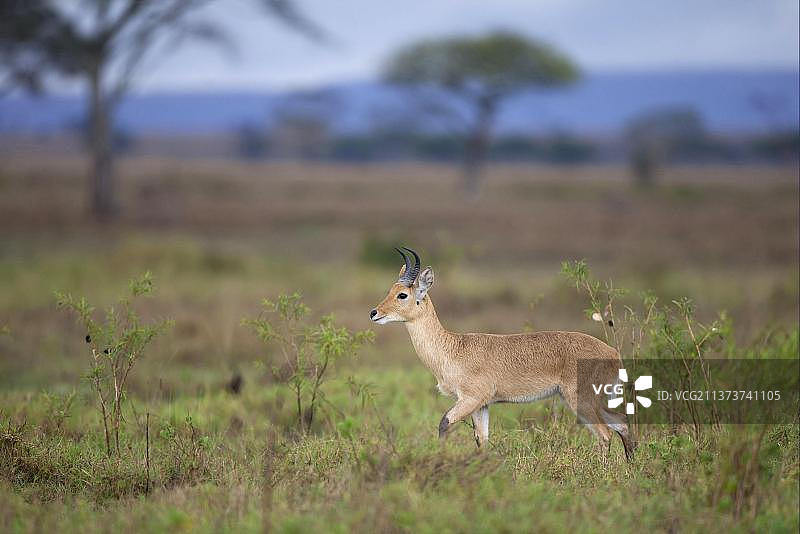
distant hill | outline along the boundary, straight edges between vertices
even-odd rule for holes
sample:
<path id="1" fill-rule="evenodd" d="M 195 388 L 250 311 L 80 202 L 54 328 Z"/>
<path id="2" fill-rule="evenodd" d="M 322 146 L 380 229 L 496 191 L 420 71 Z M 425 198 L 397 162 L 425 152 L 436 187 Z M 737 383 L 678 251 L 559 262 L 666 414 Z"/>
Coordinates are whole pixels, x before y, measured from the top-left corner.
<path id="1" fill-rule="evenodd" d="M 563 90 L 526 92 L 508 101 L 498 119 L 497 129 L 502 133 L 535 133 L 563 131 L 584 135 L 618 134 L 630 118 L 644 111 L 671 106 L 692 107 L 700 113 L 711 131 L 723 134 L 747 133 L 778 129 L 798 129 L 800 125 L 800 91 L 797 71 L 676 71 L 670 72 L 589 73 L 579 85 Z M 122 104 L 118 117 L 123 129 L 133 134 L 208 134 L 228 132 L 246 125 L 269 126 L 283 113 L 311 114 L 328 122 L 333 132 L 354 134 L 411 123 L 428 130 L 439 128 L 448 121 L 433 119 L 400 89 L 373 82 L 354 82 L 334 85 L 309 92 L 276 92 L 160 93 L 131 95 Z M 54 133 L 80 124 L 84 106 L 80 98 L 49 95 L 39 98 L 13 96 L 0 99 L 0 133 Z"/>

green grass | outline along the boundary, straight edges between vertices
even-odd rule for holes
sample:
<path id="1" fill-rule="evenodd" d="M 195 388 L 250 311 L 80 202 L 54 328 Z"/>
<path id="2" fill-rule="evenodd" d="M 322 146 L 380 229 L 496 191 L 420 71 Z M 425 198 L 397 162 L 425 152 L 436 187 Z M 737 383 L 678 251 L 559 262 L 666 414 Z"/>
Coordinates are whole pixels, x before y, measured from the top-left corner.
<path id="1" fill-rule="evenodd" d="M 443 445 L 436 440 L 435 424 L 447 403 L 430 392 L 430 379 L 420 367 L 369 373 L 358 378 L 371 380 L 378 392 L 377 404 L 391 431 L 382 431 L 374 414 L 362 409 L 341 381 L 332 383 L 327 399 L 358 424 L 350 440 L 337 433 L 327 421 L 321 421 L 307 437 L 296 434 L 290 400 L 282 384 L 246 388 L 240 397 L 222 392 L 176 398 L 171 402 L 136 403 L 136 411 L 129 414 L 128 448 L 120 460 L 106 458 L 91 399 L 81 394 L 61 425 L 48 420 L 53 402 L 44 395 L 7 394 L 2 397 L 5 419 L 0 437 L 1 517 L 10 531 L 46 530 L 57 525 L 64 531 L 146 530 L 259 531 L 266 520 L 280 532 L 401 530 L 431 532 L 492 531 L 634 530 L 643 524 L 657 530 L 713 530 L 794 532 L 797 528 L 798 426 L 769 426 L 759 455 L 752 487 L 740 512 L 735 511 L 736 484 L 742 482 L 742 467 L 736 465 L 735 450 L 748 450 L 756 440 L 759 428 L 707 431 L 699 443 L 681 431 L 674 434 L 661 427 L 641 428 L 639 452 L 633 464 L 626 464 L 616 443 L 607 466 L 598 458 L 593 440 L 561 407 L 547 402 L 518 408 L 493 407 L 492 438 L 488 452 L 476 452 L 469 428 L 464 424 Z M 151 410 L 151 492 L 147 493 L 144 446 L 144 408 Z"/>
<path id="2" fill-rule="evenodd" d="M 797 532 L 798 525 L 798 425 L 704 428 L 699 437 L 685 429 L 654 426 L 639 429 L 640 446 L 633 464 L 627 464 L 617 441 L 606 464 L 599 458 L 594 439 L 558 401 L 492 407 L 489 450 L 477 453 L 469 426 L 461 423 L 445 443 L 437 441 L 437 423 L 452 401 L 436 393 L 434 379 L 417 359 L 402 325 L 376 327 L 376 342 L 337 364 L 324 388 L 326 402 L 307 436 L 299 432 L 292 392 L 268 370 L 282 358 L 240 323 L 259 314 L 261 299 L 301 291 L 315 321 L 329 312 L 352 331 L 372 327 L 367 315 L 395 278 L 401 262 L 384 258 L 392 245 L 413 245 L 436 270 L 436 284 L 431 293 L 444 326 L 455 330 L 509 333 L 527 328 L 580 330 L 599 336 L 599 326 L 584 316 L 587 303 L 558 273 L 559 261 L 586 257 L 598 276 L 635 291 L 650 289 L 665 303 L 685 295 L 696 300 L 698 317 L 706 323 L 724 308 L 733 320 L 732 352 L 748 357 L 798 357 L 797 188 L 794 169 L 737 170 L 735 183 L 722 183 L 730 169 L 715 170 L 715 182 L 694 181 L 705 170 L 689 169 L 682 180 L 644 195 L 624 188 L 613 169 L 499 169 L 480 204 L 453 202 L 449 179 L 439 168 L 333 169 L 233 168 L 227 164 L 199 173 L 187 167 L 177 182 L 152 198 L 136 193 L 148 183 L 164 184 L 164 169 L 124 169 L 124 218 L 108 228 L 89 227 L 81 215 L 79 181 L 59 182 L 65 171 L 53 165 L 54 181 L 39 183 L 18 172 L 0 186 L 0 477 L 0 532 L 251 532 L 270 527 L 277 532 L 457 532 L 666 531 Z M 54 290 L 85 296 L 98 308 L 111 304 L 126 288 L 127 280 L 150 269 L 157 293 L 136 305 L 144 320 L 174 319 L 174 328 L 154 341 L 131 375 L 120 458 L 108 458 L 93 394 L 83 377 L 89 370 L 84 331 L 69 314 L 55 308 Z M 346 383 L 348 377 L 371 385 L 375 402 L 363 405 Z M 225 385 L 237 374 L 245 379 L 241 395 L 229 394 Z M 775 173 L 774 184 L 758 185 L 759 173 Z M 411 203 L 404 196 L 409 188 L 427 193 Z M 148 429 L 150 438 L 150 476 L 145 461 Z M 198 177 L 214 188 L 193 187 Z M 214 193 L 228 184 L 231 197 Z M 597 172 L 609 181 L 594 183 Z"/>
<path id="3" fill-rule="evenodd" d="M 634 462 L 627 465 L 618 442 L 604 464 L 590 435 L 558 401 L 493 407 L 489 450 L 476 452 L 469 426 L 461 424 L 445 443 L 436 439 L 436 423 L 451 402 L 436 393 L 431 375 L 414 359 L 401 328 L 381 330 L 377 343 L 354 361 L 344 360 L 325 389 L 325 402 L 308 435 L 298 429 L 291 390 L 274 378 L 265 363 L 280 361 L 237 321 L 258 309 L 259 298 L 245 290 L 259 277 L 274 279 L 289 271 L 297 285 L 326 288 L 315 292 L 318 306 L 327 301 L 330 287 L 321 282 L 330 266 L 303 271 L 243 256 L 234 275 L 207 268 L 203 253 L 194 252 L 181 280 L 174 278 L 167 244 L 156 279 L 165 285 L 140 308 L 143 316 L 177 315 L 175 329 L 154 345 L 137 370 L 125 416 L 121 457 L 107 457 L 94 396 L 82 376 L 88 369 L 82 332 L 63 311 L 54 310 L 42 293 L 22 296 L 36 323 L 15 321 L 0 341 L 5 350 L 31 349 L 28 361 L 3 360 L 4 370 L 16 370 L 45 389 L 17 383 L 8 374 L 0 398 L 0 524 L 10 532 L 112 530 L 230 532 L 262 531 L 266 526 L 280 532 L 410 531 L 414 532 L 629 531 L 640 529 L 695 531 L 709 530 L 795 532 L 798 527 L 798 425 L 751 427 L 706 428 L 699 438 L 686 430 L 655 426 L 639 428 L 640 446 Z M 124 288 L 122 273 L 112 273 L 81 256 L 62 258 L 56 255 L 45 266 L 60 284 L 74 284 L 105 304 Z M 797 355 L 798 331 L 777 329 L 741 349 L 754 358 Z M 227 288 L 224 315 L 196 315 L 195 304 L 207 314 L 212 282 Z M 386 274 L 367 269 L 345 284 L 354 293 Z M 375 401 L 364 405 L 347 384 L 347 377 L 370 385 Z M 229 394 L 224 386 L 232 368 L 246 380 L 241 395 Z M 208 342 L 212 355 L 198 355 L 188 348 Z M 520 307 L 519 298 L 503 298 L 496 306 Z M 14 272 L 10 280 L 25 283 L 30 271 Z M 473 298 L 489 299 L 498 290 L 490 286 Z M 55 329 L 35 342 L 43 324 Z M 145 468 L 148 432 L 150 469 Z M 224 362 L 214 361 L 214 354 L 226 354 Z M 219 334 L 231 338 L 213 344 Z M 238 324 L 226 326 L 220 316 Z"/>

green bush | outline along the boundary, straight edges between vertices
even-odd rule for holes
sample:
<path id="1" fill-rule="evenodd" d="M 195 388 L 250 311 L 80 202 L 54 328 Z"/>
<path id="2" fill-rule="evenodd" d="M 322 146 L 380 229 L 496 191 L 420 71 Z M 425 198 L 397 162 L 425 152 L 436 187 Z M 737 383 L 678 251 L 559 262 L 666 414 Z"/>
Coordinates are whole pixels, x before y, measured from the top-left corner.
<path id="1" fill-rule="evenodd" d="M 151 274 L 147 272 L 140 277 L 130 281 L 128 294 L 106 309 L 102 321 L 95 318 L 95 310 L 85 298 L 76 299 L 70 294 L 56 292 L 57 306 L 73 312 L 86 331 L 85 341 L 90 349 L 89 371 L 87 378 L 95 391 L 103 425 L 107 454 L 120 456 L 120 430 L 124 421 L 122 412 L 125 399 L 127 381 L 135 365 L 153 339 L 171 325 L 170 321 L 164 320 L 148 323 L 142 322 L 132 305 L 133 299 L 153 293 L 153 283 Z"/>
<path id="2" fill-rule="evenodd" d="M 331 366 L 342 358 L 355 356 L 360 347 L 374 339 L 374 333 L 368 330 L 352 332 L 335 324 L 333 315 L 323 316 L 317 324 L 312 325 L 304 322 L 310 310 L 303 302 L 298 292 L 291 295 L 280 295 L 276 301 L 263 300 L 262 311 L 256 319 L 244 319 L 243 324 L 253 330 L 265 344 L 276 344 L 283 358 L 288 375 L 285 381 L 294 394 L 298 428 L 308 432 L 314 419 L 315 412 L 325 400 L 323 389 L 324 382 L 329 379 Z M 276 365 L 272 370 L 277 377 L 281 373 Z"/>

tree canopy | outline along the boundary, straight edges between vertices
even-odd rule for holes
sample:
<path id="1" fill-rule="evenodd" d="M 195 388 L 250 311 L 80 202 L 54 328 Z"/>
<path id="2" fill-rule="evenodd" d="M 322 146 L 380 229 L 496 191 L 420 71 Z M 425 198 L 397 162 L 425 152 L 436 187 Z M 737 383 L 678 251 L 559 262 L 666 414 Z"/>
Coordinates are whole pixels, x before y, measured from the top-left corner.
<path id="1" fill-rule="evenodd" d="M 137 72 L 148 59 L 159 57 L 174 50 L 187 38 L 199 39 L 232 46 L 232 42 L 220 22 L 204 14 L 203 8 L 215 0 L 10 0 L 0 0 L 0 90 L 18 88 L 38 93 L 46 88 L 46 81 L 53 78 L 79 78 L 87 84 L 88 138 L 92 158 L 91 183 L 91 207 L 97 218 L 107 218 L 116 214 L 116 207 L 112 168 L 113 152 L 112 142 L 114 110 L 128 90 Z M 325 33 L 301 14 L 295 7 L 293 0 L 252 0 L 270 15 L 315 40 L 327 40 Z"/>
<path id="2" fill-rule="evenodd" d="M 501 31 L 478 37 L 455 37 L 422 41 L 402 49 L 390 59 L 385 70 L 385 78 L 391 82 L 405 84 L 425 84 L 440 85 L 460 93 L 493 94 L 499 96 L 532 86 L 556 86 L 572 82 L 578 78 L 578 70 L 568 58 L 544 43 L 509 32 Z"/>
<path id="3" fill-rule="evenodd" d="M 200 8 L 212 4 L 215 0 L 83 0 L 72 2 L 53 0 L 1 0 L 0 5 L 0 74 L 4 75 L 0 87 L 19 87 L 36 92 L 43 89 L 47 75 L 70 77 L 101 67 L 105 71 L 111 71 L 112 80 L 103 80 L 110 99 L 124 94 L 139 66 L 156 51 L 170 52 L 187 39 L 199 39 L 233 47 L 231 37 L 216 21 L 202 17 Z M 322 30 L 300 14 L 290 0 L 254 0 L 254 4 L 262 6 L 265 12 L 313 39 L 322 40 L 327 38 Z"/>
<path id="4" fill-rule="evenodd" d="M 427 40 L 407 46 L 390 58 L 385 67 L 384 76 L 388 82 L 409 85 L 427 85 L 444 88 L 467 104 L 474 112 L 464 149 L 464 189 L 475 195 L 490 141 L 492 125 L 498 109 L 503 100 L 520 90 L 536 87 L 552 87 L 569 84 L 579 77 L 578 69 L 567 57 L 543 42 L 510 32 L 499 31 L 480 36 L 466 36 Z M 434 102 L 432 108 L 445 113 L 457 110 L 450 102 Z"/>

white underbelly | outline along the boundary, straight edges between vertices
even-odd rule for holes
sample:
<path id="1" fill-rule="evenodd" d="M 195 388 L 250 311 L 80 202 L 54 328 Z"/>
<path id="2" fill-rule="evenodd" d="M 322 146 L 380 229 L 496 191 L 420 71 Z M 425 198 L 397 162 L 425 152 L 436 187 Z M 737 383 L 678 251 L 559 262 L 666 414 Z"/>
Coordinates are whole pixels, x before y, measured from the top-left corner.
<path id="1" fill-rule="evenodd" d="M 498 398 L 493 402 L 523 403 L 527 403 L 532 402 L 550 397 L 558 393 L 559 389 L 557 385 L 534 393 L 512 396 Z"/>

